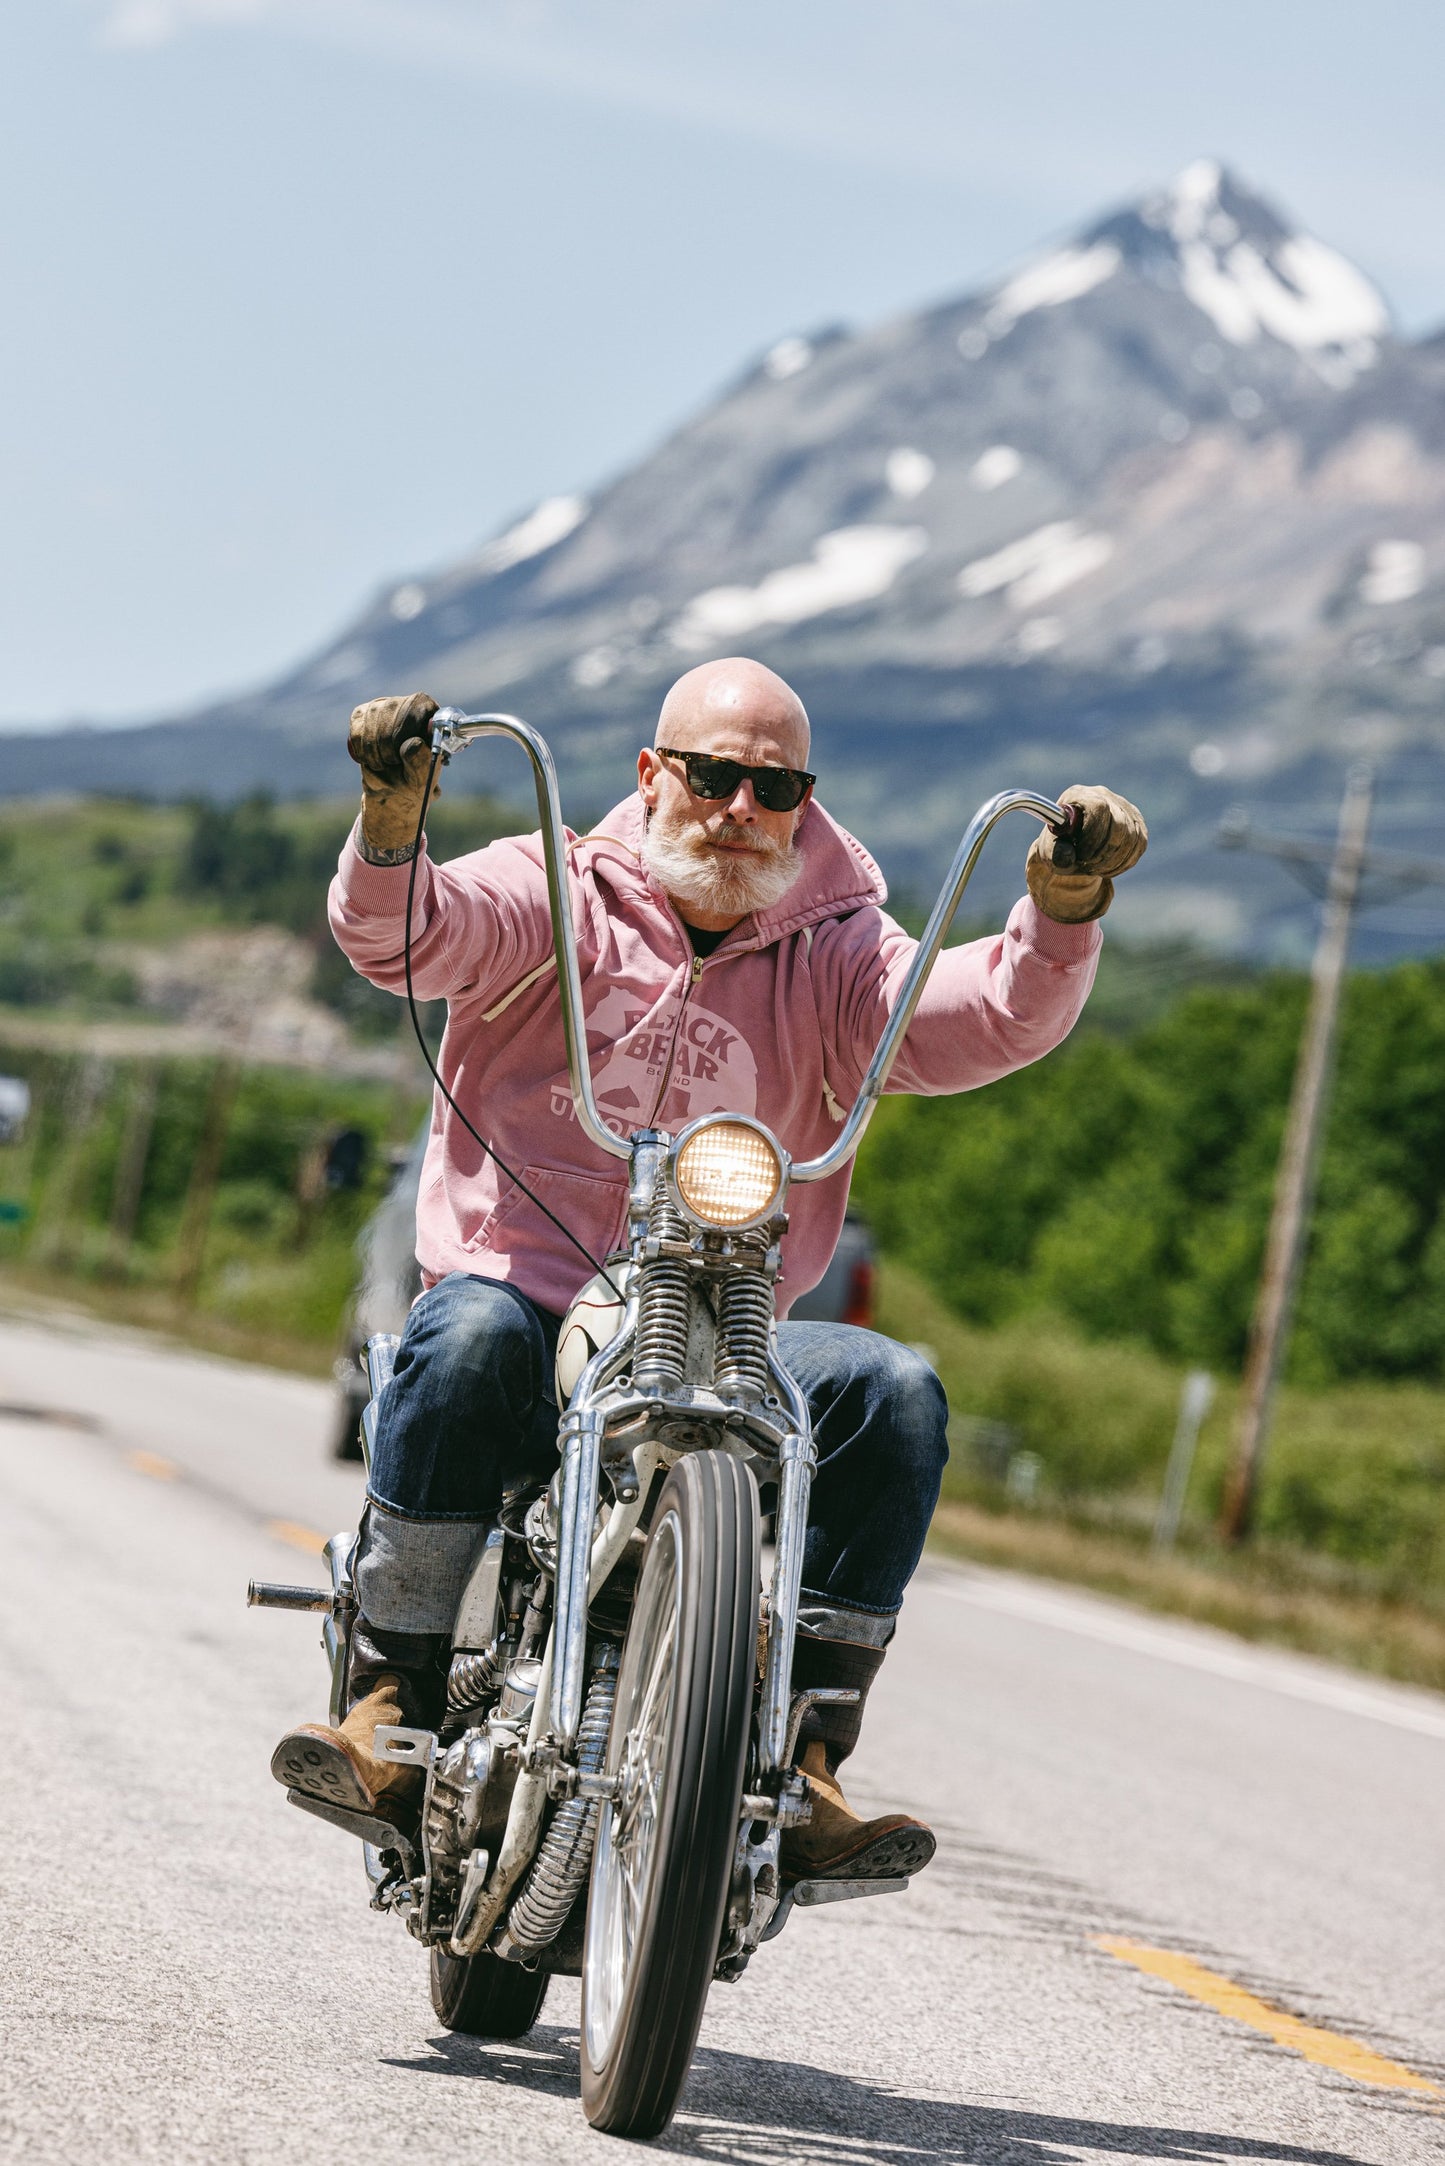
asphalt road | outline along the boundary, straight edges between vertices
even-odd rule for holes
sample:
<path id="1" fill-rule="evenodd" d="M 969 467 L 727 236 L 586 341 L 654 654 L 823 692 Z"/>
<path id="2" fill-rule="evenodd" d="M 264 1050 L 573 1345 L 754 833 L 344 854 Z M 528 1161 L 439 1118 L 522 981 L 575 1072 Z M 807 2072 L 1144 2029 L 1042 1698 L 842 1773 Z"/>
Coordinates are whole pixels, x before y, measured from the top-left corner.
<path id="1" fill-rule="evenodd" d="M 795 1918 L 738 1987 L 715 1987 L 682 2112 L 655 2150 L 748 2166 L 933 2166 L 933 2162 L 1291 2161 L 1303 2166 L 1407 2166 L 1445 2156 L 1444 1702 L 1006 1575 L 931 1565 L 919 1577 L 857 1763 L 856 1793 L 922 1810 L 941 1830 L 940 1857 L 909 1893 Z M 617 2159 L 617 2144 L 586 2129 L 576 2099 L 577 1987 L 560 1981 L 526 2042 L 494 2047 L 446 2035 L 430 2013 L 423 1956 L 395 1922 L 370 1913 L 351 1841 L 289 1808 L 268 1774 L 269 1749 L 286 1722 L 325 1703 L 315 1618 L 245 1611 L 247 1577 L 319 1578 L 306 1535 L 351 1523 L 357 1482 L 323 1457 L 329 1410 L 323 1387 L 73 1327 L 0 1318 L 0 1645 L 7 1772 L 0 1851 L 0 2160 L 12 2162 L 462 2162 Z"/>

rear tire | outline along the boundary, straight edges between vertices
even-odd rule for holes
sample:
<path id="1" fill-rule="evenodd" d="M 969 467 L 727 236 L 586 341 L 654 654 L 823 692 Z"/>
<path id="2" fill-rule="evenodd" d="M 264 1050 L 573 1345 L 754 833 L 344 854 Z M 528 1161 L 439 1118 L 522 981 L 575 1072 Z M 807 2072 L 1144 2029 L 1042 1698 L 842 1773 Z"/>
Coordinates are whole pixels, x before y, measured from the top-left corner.
<path id="1" fill-rule="evenodd" d="M 459 1958 L 435 1946 L 431 1952 L 430 1975 L 432 2005 L 440 2021 L 450 2030 L 480 2037 L 511 2039 L 523 2037 L 538 2020 L 550 1980 L 548 1972 L 530 1970 L 486 1952 Z"/>
<path id="2" fill-rule="evenodd" d="M 749 1468 L 725 1451 L 700 1451 L 677 1462 L 659 1495 L 623 1651 L 606 1768 L 623 1776 L 622 1797 L 601 1807 L 591 1877 L 583 1967 L 581 2042 L 582 2096 L 587 2119 L 601 2130 L 637 2138 L 653 2137 L 667 2125 L 683 2091 L 718 1953 L 738 1826 L 756 1663 L 759 1572 L 759 1515 L 756 1483 Z"/>

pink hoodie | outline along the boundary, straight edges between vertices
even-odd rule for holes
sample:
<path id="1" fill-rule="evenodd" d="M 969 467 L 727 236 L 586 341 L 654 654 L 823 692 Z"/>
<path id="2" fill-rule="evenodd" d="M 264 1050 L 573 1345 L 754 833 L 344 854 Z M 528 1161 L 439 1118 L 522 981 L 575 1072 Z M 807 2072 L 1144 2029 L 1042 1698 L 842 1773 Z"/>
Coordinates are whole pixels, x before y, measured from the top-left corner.
<path id="1" fill-rule="evenodd" d="M 887 890 L 872 858 L 815 801 L 798 836 L 805 871 L 778 907 L 743 921 L 708 958 L 695 958 L 679 915 L 640 859 L 644 807 L 634 795 L 589 836 L 569 839 L 570 891 L 599 1111 L 621 1136 L 644 1124 L 674 1132 L 696 1115 L 721 1109 L 756 1115 L 798 1160 L 822 1153 L 852 1102 L 916 945 L 882 909 Z M 438 1066 L 478 1130 L 599 1259 L 619 1245 L 625 1224 L 626 1168 L 587 1140 L 575 1117 L 567 1075 L 540 837 L 510 838 L 439 867 L 423 854 L 417 873 L 412 975 L 419 998 L 447 997 L 450 1012 Z M 1097 967 L 1100 927 L 1056 924 L 1021 899 L 1002 934 L 947 951 L 938 959 L 889 1081 L 891 1091 L 940 1095 L 979 1087 L 1039 1058 L 1064 1039 L 1082 1009 Z M 588 1275 L 583 1259 L 482 1151 L 437 1096 L 418 1202 L 418 1257 L 428 1285 L 455 1269 L 512 1282 L 544 1307 L 562 1313 Z M 403 991 L 402 928 L 409 869 L 371 867 L 348 841 L 329 894 L 335 939 L 360 973 L 391 992 Z M 779 1312 L 822 1278 L 842 1226 L 851 1168 L 790 1191 Z"/>

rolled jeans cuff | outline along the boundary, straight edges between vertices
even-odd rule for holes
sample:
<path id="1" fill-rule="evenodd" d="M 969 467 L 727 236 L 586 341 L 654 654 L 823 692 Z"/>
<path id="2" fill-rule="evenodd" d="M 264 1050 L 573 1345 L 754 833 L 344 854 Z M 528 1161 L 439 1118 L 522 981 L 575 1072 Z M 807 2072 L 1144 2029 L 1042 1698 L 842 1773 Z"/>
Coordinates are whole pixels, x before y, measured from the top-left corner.
<path id="1" fill-rule="evenodd" d="M 420 1520 L 396 1516 L 373 1498 L 365 1506 L 353 1579 L 359 1611 L 368 1623 L 382 1631 L 412 1634 L 451 1633 L 472 1565 L 491 1522 L 484 1520 Z"/>
<path id="2" fill-rule="evenodd" d="M 896 1630 L 898 1612 L 868 1610 L 826 1601 L 803 1590 L 798 1607 L 797 1633 L 800 1639 L 825 1640 L 881 1650 L 888 1646 Z"/>

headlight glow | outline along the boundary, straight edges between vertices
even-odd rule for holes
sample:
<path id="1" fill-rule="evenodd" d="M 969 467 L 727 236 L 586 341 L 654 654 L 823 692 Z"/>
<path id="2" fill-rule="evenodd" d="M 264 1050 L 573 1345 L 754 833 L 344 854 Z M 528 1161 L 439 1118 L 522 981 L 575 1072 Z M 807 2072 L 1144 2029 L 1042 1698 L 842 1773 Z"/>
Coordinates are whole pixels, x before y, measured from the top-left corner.
<path id="1" fill-rule="evenodd" d="M 705 1126 L 683 1143 L 674 1160 L 674 1177 L 679 1195 L 689 1210 L 705 1224 L 724 1230 L 747 1225 L 765 1216 L 781 1191 L 785 1174 L 779 1154 L 764 1134 L 744 1123 L 724 1120 Z"/>

